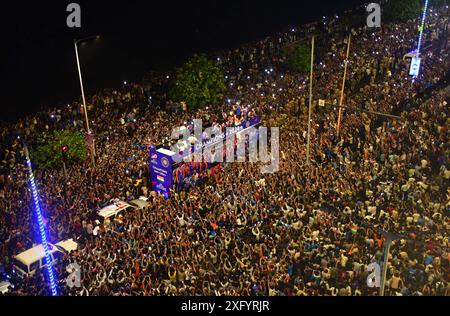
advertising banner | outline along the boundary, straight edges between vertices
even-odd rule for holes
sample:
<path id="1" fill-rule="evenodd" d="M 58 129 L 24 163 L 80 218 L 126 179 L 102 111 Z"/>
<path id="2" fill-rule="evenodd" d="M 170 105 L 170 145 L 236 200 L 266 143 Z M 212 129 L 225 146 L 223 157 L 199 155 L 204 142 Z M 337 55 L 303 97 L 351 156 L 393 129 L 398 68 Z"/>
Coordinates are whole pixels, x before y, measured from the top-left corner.
<path id="1" fill-rule="evenodd" d="M 150 162 L 150 167 L 151 181 L 153 190 L 164 195 L 167 199 L 170 195 L 170 189 L 172 188 L 173 182 L 172 167 L 173 161 L 172 156 L 176 154 L 168 150 L 162 148 L 157 150 L 153 145 L 149 150 Z"/>
<path id="2" fill-rule="evenodd" d="M 198 151 L 199 151 L 203 148 L 210 146 L 212 146 L 220 142 L 224 142 L 226 139 L 231 137 L 246 129 L 251 127 L 256 126 L 260 123 L 260 119 L 258 116 L 246 121 L 244 119 L 239 125 L 233 128 L 227 130 L 220 135 L 216 135 L 214 138 L 206 140 L 202 140 L 202 144 L 197 144 L 196 146 Z M 193 153 L 195 148 L 191 148 L 191 153 Z"/>
<path id="3" fill-rule="evenodd" d="M 418 76 L 421 62 L 421 59 L 417 57 L 413 57 L 411 62 L 410 73 L 408 73 L 412 76 L 416 77 Z"/>

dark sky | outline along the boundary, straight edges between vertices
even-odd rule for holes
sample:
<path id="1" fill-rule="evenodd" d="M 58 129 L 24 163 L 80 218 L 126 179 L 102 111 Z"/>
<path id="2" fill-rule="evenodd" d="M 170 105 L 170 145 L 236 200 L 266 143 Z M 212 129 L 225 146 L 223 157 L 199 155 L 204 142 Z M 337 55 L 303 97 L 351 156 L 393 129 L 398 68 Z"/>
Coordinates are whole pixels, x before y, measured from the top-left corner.
<path id="1" fill-rule="evenodd" d="M 160 0 L 133 0 L 111 1 L 97 0 L 83 1 L 16 0 L 2 3 L 1 32 L 1 110 L 3 120 L 10 120 L 47 106 L 54 106 L 76 100 L 80 94 L 73 42 L 74 39 L 100 34 L 101 40 L 80 47 L 80 56 L 86 93 L 90 94 L 103 87 L 115 87 L 125 80 L 137 81 L 150 69 L 171 69 L 180 64 L 195 52 L 208 52 L 232 48 L 253 40 L 257 40 L 291 25 L 298 25 L 341 10 L 351 8 L 364 2 L 356 0 L 322 0 L 308 1 L 298 0 L 286 1 L 282 0 L 264 1 L 242 0 L 238 1 Z M 71 29 L 66 26 L 66 5 L 74 1 L 81 5 L 82 24 L 80 29 Z"/>

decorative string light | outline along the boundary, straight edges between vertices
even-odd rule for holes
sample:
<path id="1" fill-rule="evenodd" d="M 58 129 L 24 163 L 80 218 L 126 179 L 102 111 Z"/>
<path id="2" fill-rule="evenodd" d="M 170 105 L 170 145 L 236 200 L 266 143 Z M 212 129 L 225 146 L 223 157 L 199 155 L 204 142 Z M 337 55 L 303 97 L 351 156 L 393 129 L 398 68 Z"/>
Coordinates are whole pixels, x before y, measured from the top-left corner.
<path id="1" fill-rule="evenodd" d="M 422 18 L 421 23 L 419 35 L 418 44 L 416 52 L 416 58 L 419 58 L 422 44 L 423 33 L 425 25 L 425 22 L 428 5 L 428 0 L 425 0 L 425 4 L 424 9 L 422 14 Z M 414 84 L 416 77 L 416 75 L 413 75 L 412 81 Z M 414 60 L 410 61 L 413 62 L 413 61 Z"/>
<path id="2" fill-rule="evenodd" d="M 425 5 L 422 17 L 421 26 L 420 31 L 418 44 L 417 51 L 417 57 L 419 57 L 421 47 L 422 43 L 422 40 L 425 23 L 426 15 L 428 4 L 428 0 L 426 0 L 425 3 Z"/>
<path id="3" fill-rule="evenodd" d="M 36 217 L 38 222 L 41 240 L 45 253 L 46 267 L 48 274 L 52 295 L 53 296 L 57 296 L 56 282 L 55 281 L 52 264 L 52 260 L 50 256 L 49 245 L 47 241 L 47 237 L 45 231 L 45 227 L 39 202 L 38 194 L 35 181 L 34 174 L 32 169 L 31 162 L 29 155 L 28 148 L 25 147 L 26 161 L 29 173 L 29 178 L 35 209 L 34 207 Z"/>

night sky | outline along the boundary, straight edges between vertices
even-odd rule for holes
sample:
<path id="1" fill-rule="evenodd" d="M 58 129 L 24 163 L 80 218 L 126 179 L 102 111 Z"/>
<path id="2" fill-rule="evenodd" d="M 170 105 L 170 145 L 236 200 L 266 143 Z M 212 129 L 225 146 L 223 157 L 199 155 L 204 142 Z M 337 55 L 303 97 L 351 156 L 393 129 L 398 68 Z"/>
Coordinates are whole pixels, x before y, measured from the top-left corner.
<path id="1" fill-rule="evenodd" d="M 172 69 L 182 63 L 195 52 L 212 52 L 225 49 L 230 49 L 254 40 L 258 40 L 292 25 L 298 25 L 338 11 L 349 9 L 365 2 L 360 0 L 270 1 L 253 1 L 248 0 L 234 1 L 199 1 L 147 0 L 105 1 L 101 0 L 75 1 L 81 5 L 82 21 L 81 29 L 71 29 L 66 26 L 66 5 L 74 1 L 27 0 L 2 2 L 1 33 L 1 51 L 2 97 L 1 102 L 2 120 L 9 121 L 49 106 L 57 106 L 78 99 L 80 94 L 73 43 L 74 39 L 100 34 L 102 39 L 98 42 L 93 42 L 80 47 L 80 57 L 86 94 L 90 94 L 101 88 L 118 86 L 124 81 L 139 81 L 145 73 L 152 69 L 165 71 Z"/>

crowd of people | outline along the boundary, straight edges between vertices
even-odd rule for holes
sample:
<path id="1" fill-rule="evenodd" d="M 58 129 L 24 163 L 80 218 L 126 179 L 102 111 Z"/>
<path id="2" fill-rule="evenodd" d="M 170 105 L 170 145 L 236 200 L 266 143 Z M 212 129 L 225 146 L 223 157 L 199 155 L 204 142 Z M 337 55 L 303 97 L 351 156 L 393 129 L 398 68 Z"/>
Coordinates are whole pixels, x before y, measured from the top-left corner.
<path id="1" fill-rule="evenodd" d="M 50 243 L 72 237 L 80 246 L 54 266 L 60 295 L 319 295 L 323 296 L 378 295 L 379 288 L 367 286 L 368 267 L 373 261 L 382 264 L 386 241 L 384 232 L 396 233 L 399 237 L 392 242 L 387 269 L 386 295 L 449 295 L 450 259 L 448 234 L 449 222 L 448 106 L 450 90 L 444 86 L 450 70 L 448 39 L 450 10 L 433 7 L 425 29 L 421 74 L 414 82 L 409 75 L 409 62 L 402 57 L 417 46 L 417 19 L 399 23 L 383 23 L 381 28 L 347 27 L 342 16 L 325 17 L 320 20 L 214 56 L 225 70 L 227 89 L 223 103 L 188 111 L 158 92 L 171 75 L 152 76 L 152 83 L 125 84 L 119 89 L 104 90 L 89 98 L 88 110 L 95 139 L 96 167 L 88 160 L 67 165 L 67 176 L 60 169 L 34 170 Z M 263 127 L 280 127 L 280 168 L 275 174 L 261 174 L 258 163 L 223 163 L 200 184 L 185 190 L 175 190 L 169 200 L 152 193 L 148 153 L 141 144 L 169 145 L 172 128 L 200 118 L 204 124 L 223 123 L 240 108 L 239 112 L 251 111 L 261 117 Z M 50 133 L 56 129 L 84 130 L 84 114 L 79 102 L 24 118 L 13 125 L 2 125 L 0 184 L 0 262 L 9 272 L 15 255 L 39 243 L 37 224 L 34 218 L 22 143 L 22 137 L 32 147 L 38 134 Z M 311 163 L 306 164 L 308 76 L 289 71 L 285 58 L 285 47 L 297 41 L 308 41 L 312 33 L 317 37 L 311 141 Z M 94 214 L 113 199 L 130 200 L 141 196 L 148 197 L 149 207 L 124 213 L 122 221 L 100 226 L 93 236 Z M 9 295 L 50 295 L 43 270 L 32 277 L 16 281 Z M 345 103 L 340 129 L 337 134 L 338 104 L 349 33 L 352 34 Z M 81 287 L 69 288 L 65 282 L 67 265 L 73 262 L 81 267 Z M 395 118 L 370 114 L 360 109 L 399 115 Z M 319 98 L 328 101 L 324 108 L 318 105 Z"/>

